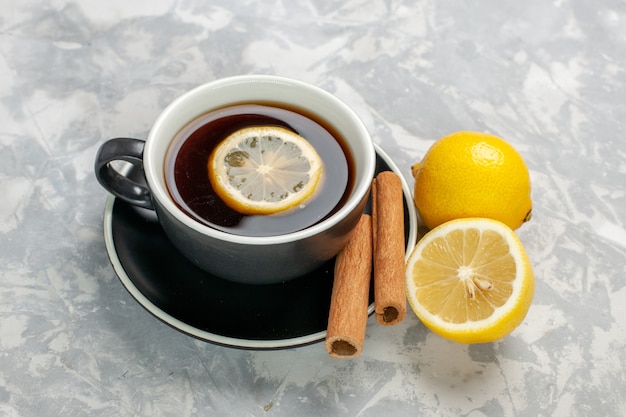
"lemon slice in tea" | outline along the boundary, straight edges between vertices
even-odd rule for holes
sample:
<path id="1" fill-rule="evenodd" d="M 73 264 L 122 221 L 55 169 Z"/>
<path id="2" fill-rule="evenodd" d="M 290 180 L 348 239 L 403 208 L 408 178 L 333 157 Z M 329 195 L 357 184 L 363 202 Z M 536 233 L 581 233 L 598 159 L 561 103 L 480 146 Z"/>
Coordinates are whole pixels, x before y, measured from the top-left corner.
<path id="1" fill-rule="evenodd" d="M 512 229 L 497 220 L 478 218 L 468 218 L 449 221 L 431 230 L 418 243 L 409 258 L 406 271 L 407 294 L 411 307 L 425 326 L 445 338 L 462 343 L 480 343 L 496 341 L 507 335 L 523 321 L 531 304 L 534 292 L 534 277 L 529 260 L 524 248 Z"/>
<path id="2" fill-rule="evenodd" d="M 208 171 L 211 184 L 217 194 L 229 207 L 243 214 L 272 214 L 298 206 L 314 193 L 320 181 L 323 169 L 323 162 L 313 146 L 305 138 L 290 130 L 275 126 L 255 126 L 236 131 L 221 142 L 213 151 L 208 161 Z"/>

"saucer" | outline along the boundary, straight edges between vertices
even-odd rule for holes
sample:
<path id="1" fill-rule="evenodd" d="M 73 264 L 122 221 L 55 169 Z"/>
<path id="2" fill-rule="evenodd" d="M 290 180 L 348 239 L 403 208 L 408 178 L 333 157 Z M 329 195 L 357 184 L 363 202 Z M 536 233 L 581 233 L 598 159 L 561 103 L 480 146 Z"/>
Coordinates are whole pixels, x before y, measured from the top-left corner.
<path id="1" fill-rule="evenodd" d="M 166 237 L 153 212 L 132 206 L 109 195 L 104 212 L 104 229 L 106 246 L 109 258 L 120 281 L 133 298 L 150 313 L 173 328 L 198 339 L 225 346 L 252 349 L 281 349 L 311 344 L 325 339 L 333 280 L 334 258 L 307 275 L 282 283 L 266 285 L 253 285 L 231 282 L 202 271 L 181 255 Z M 399 174 L 403 184 L 405 220 L 405 236 L 407 255 L 414 248 L 417 235 L 417 217 L 409 187 L 396 166 L 377 145 L 377 172 L 391 170 Z M 373 281 L 370 290 L 369 315 L 374 312 Z"/>

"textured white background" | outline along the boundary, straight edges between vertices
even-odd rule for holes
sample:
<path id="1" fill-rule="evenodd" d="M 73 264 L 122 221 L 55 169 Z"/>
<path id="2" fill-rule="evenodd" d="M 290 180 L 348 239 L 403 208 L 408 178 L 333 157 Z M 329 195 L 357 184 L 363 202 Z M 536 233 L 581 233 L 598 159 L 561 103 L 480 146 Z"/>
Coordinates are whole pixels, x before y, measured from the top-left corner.
<path id="1" fill-rule="evenodd" d="M 626 65 L 626 3 L 614 0 L 497 1 L 373 0 L 183 0 L 133 1 L 123 0 L 0 0 L 0 416 L 357 416 L 626 416 Z M 119 136 L 145 137 L 156 116 L 171 100 L 194 86 L 220 77 L 248 73 L 277 74 L 301 79 L 333 92 L 356 110 L 374 138 L 410 178 L 410 169 L 436 138 L 457 130 L 481 130 L 501 135 L 520 151 L 530 167 L 533 184 L 534 218 L 517 232 L 530 254 L 537 278 L 536 297 L 525 322 L 504 341 L 467 347 L 448 342 L 427 331 L 412 314 L 398 327 L 382 328 L 370 317 L 363 355 L 354 360 L 332 360 L 320 344 L 289 350 L 265 352 L 234 350 L 194 340 L 157 321 L 130 297 L 118 281 L 108 261 L 103 240 L 102 215 L 106 194 L 96 183 L 92 170 L 96 149 L 107 138 Z"/>

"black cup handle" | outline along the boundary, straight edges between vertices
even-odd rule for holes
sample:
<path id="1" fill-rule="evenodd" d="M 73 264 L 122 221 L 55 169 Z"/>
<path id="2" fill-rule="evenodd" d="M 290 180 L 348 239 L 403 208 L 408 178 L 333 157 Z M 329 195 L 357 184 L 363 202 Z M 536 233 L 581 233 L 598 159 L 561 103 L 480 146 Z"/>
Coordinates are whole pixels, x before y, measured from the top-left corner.
<path id="1" fill-rule="evenodd" d="M 95 163 L 95 174 L 98 181 L 105 189 L 117 197 L 133 205 L 149 209 L 153 209 L 151 194 L 146 181 L 143 169 L 143 153 L 145 141 L 139 139 L 127 138 L 115 138 L 104 142 L 100 147 L 97 153 Z M 123 174 L 117 170 L 111 163 L 115 161 L 124 161 L 130 163 L 137 169 L 128 171 L 134 171 L 135 175 Z M 138 170 L 139 176 L 135 174 Z"/>

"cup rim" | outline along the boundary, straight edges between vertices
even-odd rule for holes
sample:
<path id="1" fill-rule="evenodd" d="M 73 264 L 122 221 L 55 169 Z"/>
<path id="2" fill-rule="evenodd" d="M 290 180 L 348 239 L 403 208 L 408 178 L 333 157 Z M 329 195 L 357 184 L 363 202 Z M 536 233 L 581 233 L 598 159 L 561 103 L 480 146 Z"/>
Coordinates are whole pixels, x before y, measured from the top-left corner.
<path id="1" fill-rule="evenodd" d="M 147 138 L 144 150 L 144 170 L 149 187 L 154 199 L 158 201 L 159 205 L 187 227 L 207 236 L 237 244 L 256 245 L 265 245 L 280 244 L 310 238 L 328 230 L 347 217 L 361 202 L 368 192 L 375 172 L 376 160 L 376 153 L 373 141 L 363 122 L 351 108 L 341 100 L 329 92 L 311 84 L 291 78 L 273 75 L 238 75 L 214 80 L 198 86 L 181 95 L 169 104 L 159 115 L 153 125 Z M 369 139 L 360 143 L 366 156 L 362 169 L 363 173 L 359 180 L 355 181 L 354 189 L 350 197 L 339 210 L 320 222 L 301 230 L 284 234 L 269 236 L 250 236 L 234 234 L 219 230 L 203 224 L 191 218 L 174 203 L 169 194 L 162 173 L 163 169 L 163 162 L 153 164 L 152 160 L 156 145 L 151 140 L 163 127 L 177 110 L 193 97 L 204 94 L 206 90 L 211 90 L 241 83 L 272 83 L 285 84 L 295 87 L 324 100 L 333 105 L 336 112 L 341 112 L 350 122 L 357 135 Z M 180 128 L 192 121 L 188 120 Z"/>

